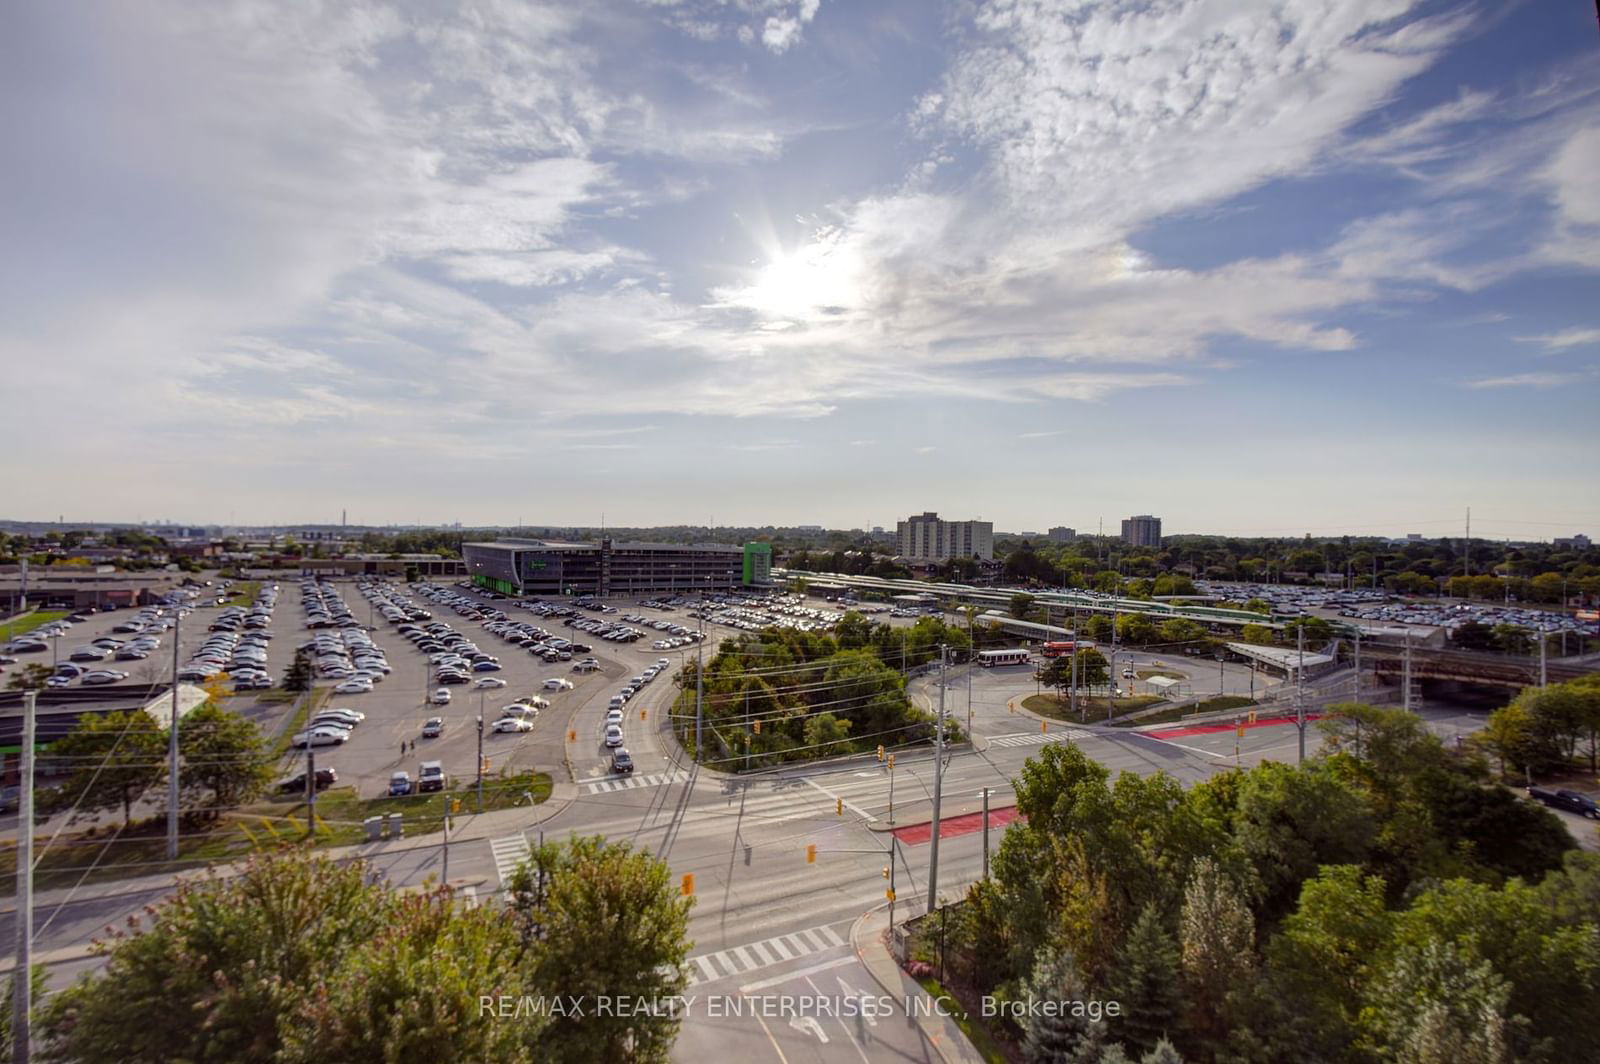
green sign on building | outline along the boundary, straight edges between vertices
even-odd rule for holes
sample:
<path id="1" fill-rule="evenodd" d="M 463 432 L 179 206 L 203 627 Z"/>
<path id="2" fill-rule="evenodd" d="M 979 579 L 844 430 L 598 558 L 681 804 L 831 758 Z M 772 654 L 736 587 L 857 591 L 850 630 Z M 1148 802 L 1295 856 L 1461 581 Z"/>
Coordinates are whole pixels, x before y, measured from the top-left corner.
<path id="1" fill-rule="evenodd" d="M 771 584 L 771 544 L 761 542 L 748 542 L 743 549 L 743 585 L 748 586 L 764 586 Z"/>

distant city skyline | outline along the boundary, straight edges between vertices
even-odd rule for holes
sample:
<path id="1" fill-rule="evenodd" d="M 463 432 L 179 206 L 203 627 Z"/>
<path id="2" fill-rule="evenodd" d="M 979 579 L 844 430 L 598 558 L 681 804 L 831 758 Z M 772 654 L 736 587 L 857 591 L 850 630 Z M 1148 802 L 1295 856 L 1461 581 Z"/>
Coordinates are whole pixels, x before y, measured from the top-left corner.
<path id="1" fill-rule="evenodd" d="M 82 2 L 10 5 L 4 12 L 7 196 L 0 197 L 0 362 L 5 366 L 8 455 L 0 507 L 24 518 L 165 515 L 182 523 L 359 523 L 408 525 L 883 525 L 929 510 L 1009 528 L 1116 532 L 1129 514 L 1161 514 L 1164 533 L 1459 535 L 1470 505 L 1475 536 L 1542 540 L 1600 529 L 1594 455 L 1600 452 L 1600 92 L 1592 5 L 1412 0 L 1153 0 L 1034 4 L 813 0 L 361 5 Z"/>

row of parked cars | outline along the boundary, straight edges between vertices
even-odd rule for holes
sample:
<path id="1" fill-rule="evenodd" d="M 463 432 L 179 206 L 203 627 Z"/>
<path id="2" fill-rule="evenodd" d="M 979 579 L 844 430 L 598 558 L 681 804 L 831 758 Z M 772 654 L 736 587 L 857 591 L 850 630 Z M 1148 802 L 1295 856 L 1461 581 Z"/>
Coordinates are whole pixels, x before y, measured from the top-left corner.
<path id="1" fill-rule="evenodd" d="M 612 750 L 612 767 L 615 772 L 630 773 L 633 769 L 632 757 L 624 747 L 625 741 L 622 726 L 624 718 L 624 708 L 629 701 L 658 676 L 671 668 L 667 658 L 659 658 L 655 664 L 647 668 L 639 675 L 632 678 L 609 702 L 603 732 L 603 740 L 606 747 Z"/>

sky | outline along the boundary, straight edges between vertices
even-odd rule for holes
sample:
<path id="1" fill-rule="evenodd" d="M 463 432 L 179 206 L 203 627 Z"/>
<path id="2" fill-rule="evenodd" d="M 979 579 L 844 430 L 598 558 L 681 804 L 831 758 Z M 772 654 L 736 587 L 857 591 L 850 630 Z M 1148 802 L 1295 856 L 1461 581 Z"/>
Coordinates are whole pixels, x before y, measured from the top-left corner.
<path id="1" fill-rule="evenodd" d="M 926 509 L 1011 530 L 1115 528 L 1130 513 L 1161 515 L 1166 533 L 1458 535 L 1470 506 L 1475 536 L 1542 539 L 1600 527 L 1600 38 L 1590 0 L 1099 0 L 588 0 L 584 3 L 21 2 L 0 15 L 0 383 L 9 455 L 0 472 L 0 518 L 238 523 L 360 523 L 887 526 Z"/>

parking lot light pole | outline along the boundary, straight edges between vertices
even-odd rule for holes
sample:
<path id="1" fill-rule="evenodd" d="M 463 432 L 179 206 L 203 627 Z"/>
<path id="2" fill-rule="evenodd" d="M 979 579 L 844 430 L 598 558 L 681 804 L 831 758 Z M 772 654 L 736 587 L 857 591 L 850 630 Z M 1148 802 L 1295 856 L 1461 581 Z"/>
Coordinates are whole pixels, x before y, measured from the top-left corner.
<path id="1" fill-rule="evenodd" d="M 484 719 L 480 707 L 480 713 L 476 718 L 477 728 L 478 766 L 477 795 L 478 812 L 483 813 L 483 770 L 484 766 L 483 753 Z M 480 693 L 480 704 L 482 700 L 482 693 Z"/>

